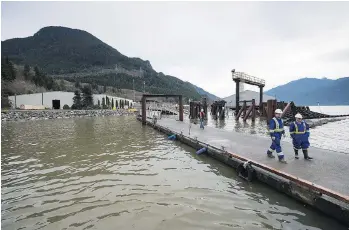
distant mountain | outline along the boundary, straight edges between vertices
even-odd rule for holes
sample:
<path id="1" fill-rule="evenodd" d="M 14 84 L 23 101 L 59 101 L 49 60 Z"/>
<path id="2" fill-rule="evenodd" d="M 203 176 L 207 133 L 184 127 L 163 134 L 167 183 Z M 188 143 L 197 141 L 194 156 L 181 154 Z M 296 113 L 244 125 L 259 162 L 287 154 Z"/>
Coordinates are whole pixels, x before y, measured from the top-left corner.
<path id="1" fill-rule="evenodd" d="M 314 78 L 305 78 L 293 81 L 288 83 L 284 85 L 279 86 L 265 92 L 267 94 L 271 96 L 276 96 L 277 100 L 282 101 L 294 101 L 298 105 L 316 105 L 320 102 L 320 105 L 349 105 L 349 77 L 347 77 L 334 80 L 324 78 L 320 79 Z"/>
<path id="2" fill-rule="evenodd" d="M 197 86 L 193 85 L 193 86 L 200 95 L 204 97 L 206 96 L 210 101 L 220 100 L 220 98 L 215 95 L 212 94 Z"/>
<path id="3" fill-rule="evenodd" d="M 259 105 L 259 96 L 260 96 L 259 92 L 257 92 L 249 90 L 245 90 L 245 91 L 240 92 L 239 96 L 239 100 L 242 101 L 244 100 L 248 101 L 254 99 L 255 99 L 256 106 L 257 105 Z M 226 106 L 229 107 L 235 108 L 236 106 L 236 94 L 233 94 L 233 95 L 223 98 L 227 103 Z M 268 101 L 266 100 L 275 99 L 274 97 L 263 94 L 263 102 L 267 102 Z M 249 102 L 248 104 L 250 104 Z"/>
<path id="4" fill-rule="evenodd" d="M 32 36 L 25 38 L 16 38 L 7 40 L 1 42 L 1 53 L 2 57 L 7 56 L 10 60 L 16 64 L 21 65 L 27 64 L 31 66 L 38 66 L 45 72 L 54 77 L 67 80 L 73 82 L 78 81 L 87 83 L 111 86 L 120 89 L 133 89 L 133 85 L 137 91 L 143 92 L 145 85 L 145 91 L 149 93 L 166 94 L 182 94 L 185 98 L 200 99 L 200 95 L 196 87 L 175 77 L 156 72 L 152 67 L 149 61 L 138 58 L 131 58 L 126 56 L 89 33 L 85 31 L 63 27 L 51 27 L 42 28 Z"/>

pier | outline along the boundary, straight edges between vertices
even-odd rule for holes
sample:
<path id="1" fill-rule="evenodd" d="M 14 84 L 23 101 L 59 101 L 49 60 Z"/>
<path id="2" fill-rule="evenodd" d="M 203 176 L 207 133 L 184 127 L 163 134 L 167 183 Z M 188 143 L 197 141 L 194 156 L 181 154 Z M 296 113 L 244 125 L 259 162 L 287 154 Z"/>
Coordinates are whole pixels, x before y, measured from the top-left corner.
<path id="1" fill-rule="evenodd" d="M 179 119 L 163 118 L 159 120 L 149 118 L 145 119 L 140 116 L 136 118 L 144 124 L 169 135 L 176 135 L 176 140 L 180 141 L 198 150 L 202 148 L 206 148 L 206 154 L 236 169 L 237 174 L 251 183 L 256 183 L 261 182 L 273 187 L 276 191 L 281 192 L 336 219 L 344 224 L 349 225 L 349 182 L 347 178 L 349 174 L 349 169 L 347 165 L 349 161 L 349 156 L 344 154 L 314 147 L 310 148 L 310 155 L 316 158 L 312 161 L 307 161 L 303 159 L 302 154 L 299 160 L 294 159 L 294 155 L 292 143 L 282 142 L 283 151 L 289 164 L 281 164 L 275 159 L 267 158 L 266 151 L 270 144 L 270 138 L 253 136 L 210 127 L 206 127 L 203 131 L 199 126 L 183 120 L 183 114 L 179 113 Z M 172 95 L 176 97 L 179 95 Z"/>

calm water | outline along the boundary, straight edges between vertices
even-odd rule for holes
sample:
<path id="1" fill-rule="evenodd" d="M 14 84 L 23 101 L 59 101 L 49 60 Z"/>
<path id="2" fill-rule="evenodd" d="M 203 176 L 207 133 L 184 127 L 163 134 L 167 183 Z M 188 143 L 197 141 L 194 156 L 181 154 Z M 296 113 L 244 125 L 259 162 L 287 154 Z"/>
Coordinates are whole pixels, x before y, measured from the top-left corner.
<path id="1" fill-rule="evenodd" d="M 2 170 L 1 210 L 2 229 L 153 229 L 330 229 L 348 229 L 333 220 L 263 185 L 256 182 L 250 184 L 236 177 L 234 170 L 208 157 L 195 155 L 195 150 L 176 142 L 168 141 L 164 135 L 148 127 L 143 127 L 133 116 L 132 117 L 89 118 L 37 121 L 32 121 L 21 123 L 3 123 L 1 132 L 2 138 Z"/>

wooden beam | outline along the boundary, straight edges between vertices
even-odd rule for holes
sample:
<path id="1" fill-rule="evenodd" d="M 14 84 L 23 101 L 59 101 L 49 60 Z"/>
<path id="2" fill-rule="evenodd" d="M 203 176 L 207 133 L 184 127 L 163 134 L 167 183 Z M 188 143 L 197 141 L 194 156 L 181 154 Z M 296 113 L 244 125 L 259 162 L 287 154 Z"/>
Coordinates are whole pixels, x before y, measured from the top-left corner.
<path id="1" fill-rule="evenodd" d="M 244 108 L 245 104 L 240 110 L 237 115 L 236 118 L 237 121 L 241 115 L 242 111 L 246 108 Z"/>
<path id="2" fill-rule="evenodd" d="M 248 118 L 253 108 L 253 105 L 251 105 L 248 110 L 246 114 L 244 116 L 243 120 L 245 123 Z"/>
<path id="3" fill-rule="evenodd" d="M 290 109 L 291 111 L 291 102 L 289 102 L 284 109 L 282 114 L 281 117 L 283 117 Z"/>

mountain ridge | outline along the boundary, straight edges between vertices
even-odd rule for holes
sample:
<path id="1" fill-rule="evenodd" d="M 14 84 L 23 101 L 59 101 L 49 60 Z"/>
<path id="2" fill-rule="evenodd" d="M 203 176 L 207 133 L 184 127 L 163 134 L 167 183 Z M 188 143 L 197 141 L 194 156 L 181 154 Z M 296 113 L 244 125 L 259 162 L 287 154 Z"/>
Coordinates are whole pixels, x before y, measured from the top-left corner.
<path id="1" fill-rule="evenodd" d="M 132 89 L 134 84 L 136 91 L 143 91 L 145 85 L 147 93 L 174 94 L 182 94 L 187 99 L 192 99 L 199 100 L 204 92 L 199 90 L 194 84 L 183 81 L 173 76 L 167 75 L 160 72 L 156 72 L 151 65 L 150 61 L 135 57 L 128 57 L 122 54 L 117 50 L 86 31 L 59 26 L 49 26 L 41 29 L 32 36 L 24 38 L 18 38 L 8 39 L 1 42 L 2 50 L 1 48 L 2 57 L 6 56 L 16 64 L 21 65 L 39 66 L 43 71 L 52 76 L 73 82 L 78 81 L 110 86 L 121 89 Z"/>
<path id="2" fill-rule="evenodd" d="M 325 78 L 304 78 L 292 81 L 283 85 L 272 88 L 264 93 L 271 96 L 276 96 L 277 100 L 286 101 L 294 101 L 298 105 L 305 105 L 309 106 L 321 104 L 322 105 L 349 105 L 349 77 L 345 77 L 343 78 L 339 78 L 334 80 Z"/>

